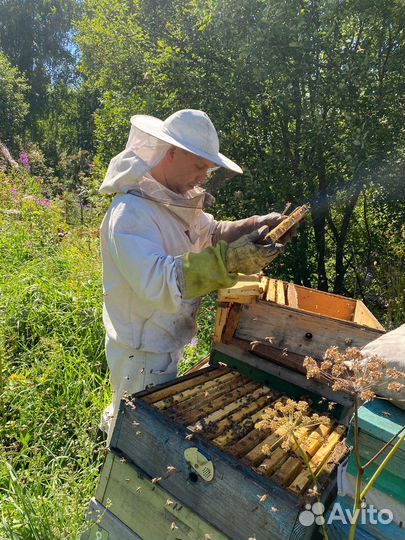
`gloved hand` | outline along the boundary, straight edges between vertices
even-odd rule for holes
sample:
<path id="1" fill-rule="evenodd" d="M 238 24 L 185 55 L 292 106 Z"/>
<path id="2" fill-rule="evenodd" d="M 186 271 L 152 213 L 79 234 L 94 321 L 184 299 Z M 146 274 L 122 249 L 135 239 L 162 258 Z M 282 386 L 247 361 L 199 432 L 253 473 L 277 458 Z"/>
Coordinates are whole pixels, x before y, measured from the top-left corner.
<path id="1" fill-rule="evenodd" d="M 231 287 L 238 281 L 238 273 L 252 274 L 259 271 L 279 254 L 283 246 L 279 244 L 259 245 L 253 243 L 264 238 L 268 231 L 268 227 L 262 227 L 261 231 L 255 231 L 228 245 L 225 241 L 219 241 L 215 247 L 208 247 L 197 253 L 190 252 L 183 255 L 174 257 L 178 284 L 181 294 L 184 299 L 196 298 L 215 290 Z"/>
<path id="2" fill-rule="evenodd" d="M 287 216 L 274 212 L 262 216 L 256 215 L 244 219 L 233 221 L 219 221 L 213 234 L 213 242 L 214 246 L 219 240 L 224 240 L 229 243 L 233 242 L 239 238 L 256 230 L 265 225 L 272 229 L 285 219 Z"/>
<path id="3" fill-rule="evenodd" d="M 245 235 L 229 245 L 226 254 L 226 267 L 229 273 L 234 273 L 251 274 L 256 273 L 263 269 L 266 265 L 276 258 L 282 250 L 284 246 L 281 244 L 273 244 L 261 245 L 257 243 L 264 238 L 269 231 L 269 227 L 265 226 L 258 230 L 256 230 L 247 235 Z"/>
<path id="4" fill-rule="evenodd" d="M 266 225 L 268 226 L 270 230 L 274 228 L 285 219 L 289 216 L 287 216 L 276 212 L 273 212 L 268 214 L 260 216 L 255 216 L 256 218 L 256 228 L 258 229 L 263 226 Z"/>
<path id="5" fill-rule="evenodd" d="M 237 273 L 230 273 L 225 265 L 226 255 L 229 245 L 224 241 L 219 241 L 215 247 L 208 247 L 197 253 L 188 252 L 183 255 L 174 257 L 178 284 L 182 298 L 187 299 L 196 298 L 215 290 L 231 287 L 237 282 L 238 278 Z"/>
<path id="6" fill-rule="evenodd" d="M 289 216 L 281 214 L 275 213 L 271 213 L 263 216 L 257 216 L 258 228 L 264 225 L 268 225 L 271 231 L 273 229 Z M 290 241 L 290 240 L 298 235 L 299 224 L 297 224 L 288 231 L 279 241 L 284 245 Z"/>

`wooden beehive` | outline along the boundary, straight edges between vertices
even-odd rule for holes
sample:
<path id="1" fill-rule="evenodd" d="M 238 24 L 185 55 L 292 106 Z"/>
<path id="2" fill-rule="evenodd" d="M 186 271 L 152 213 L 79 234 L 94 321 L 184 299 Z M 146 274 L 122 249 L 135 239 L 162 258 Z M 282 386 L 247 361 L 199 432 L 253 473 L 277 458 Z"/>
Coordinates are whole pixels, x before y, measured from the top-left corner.
<path id="1" fill-rule="evenodd" d="M 366 497 L 367 508 L 373 507 L 373 511 L 363 513 L 363 517 L 359 523 L 356 538 L 366 538 L 370 540 L 405 540 L 405 443 L 402 444 L 392 458 L 384 468 Z M 405 412 L 386 401 L 376 399 L 361 406 L 358 412 L 360 461 L 363 466 L 387 443 L 391 441 L 389 447 L 376 459 L 375 463 L 366 468 L 364 477 L 363 486 L 370 480 L 376 469 L 399 438 L 398 434 L 405 424 Z M 356 459 L 353 452 L 349 459 L 343 475 L 342 492 L 336 502 L 344 512 L 353 508 L 357 473 Z M 348 537 L 350 527 L 350 523 L 337 519 L 331 519 L 327 524 L 329 540 L 338 540 Z M 354 446 L 354 423 L 352 420 L 348 435 L 348 443 Z M 386 515 L 388 510 L 391 514 L 388 519 L 379 521 L 375 517 L 378 511 Z M 334 508 L 332 505 L 327 514 L 328 521 Z"/>
<path id="2" fill-rule="evenodd" d="M 320 360 L 330 346 L 336 345 L 342 350 L 349 346 L 360 348 L 386 332 L 378 321 L 361 301 L 315 290 L 271 278 L 254 276 L 244 276 L 234 287 L 219 291 L 214 336 L 214 350 L 222 350 L 221 344 L 232 345 L 241 350 L 298 372 L 306 374 L 302 364 L 304 359 L 308 355 Z M 249 355 L 244 354 L 243 362 L 248 361 Z"/>
<path id="3" fill-rule="evenodd" d="M 227 538 L 234 540 L 258 539 L 313 539 L 313 528 L 302 526 L 297 518 L 307 500 L 315 501 L 309 490 L 313 485 L 312 477 L 297 449 L 286 450 L 280 446 L 283 440 L 280 432 L 272 432 L 255 428 L 265 409 L 286 396 L 275 390 L 225 367 L 207 367 L 199 372 L 188 375 L 152 390 L 137 393 L 133 398 L 122 402 L 111 444 L 113 450 L 122 454 L 161 487 Z M 336 467 L 348 452 L 345 442 L 346 428 L 330 417 L 330 421 L 323 425 L 305 429 L 298 428 L 296 434 L 306 452 L 313 471 L 318 477 L 321 500 L 325 502 L 334 490 Z M 306 392 L 302 390 L 303 399 Z"/>
<path id="4" fill-rule="evenodd" d="M 80 540 L 156 540 L 160 539 L 171 540 L 194 540 L 198 539 L 227 540 L 226 537 L 173 496 L 156 483 L 151 482 L 151 477 L 122 455 L 113 451 L 109 451 L 106 457 L 96 493 L 89 506 L 87 516 L 89 527 L 82 536 Z"/>
<path id="5" fill-rule="evenodd" d="M 255 426 L 266 408 L 288 398 L 303 399 L 309 402 L 313 411 L 329 415 L 330 421 L 307 432 L 304 426 L 297 432 L 317 477 L 321 500 L 325 505 L 336 496 L 336 466 L 348 453 L 345 442 L 346 426 L 354 405 L 350 395 L 333 392 L 323 381 L 307 380 L 303 362 L 305 354 L 321 359 L 326 349 L 332 345 L 360 347 L 382 334 L 384 329 L 360 301 L 320 292 L 269 278 L 246 276 L 233 287 L 219 292 L 213 348 L 207 365 L 175 381 L 138 394 L 122 401 L 111 443 L 111 451 L 106 462 L 96 497 L 91 506 L 91 519 L 95 522 L 94 512 L 102 511 L 101 523 L 94 525 L 86 538 L 109 532 L 108 538 L 154 539 L 158 538 L 219 540 L 316 539 L 315 526 L 303 527 L 298 516 L 307 502 L 314 502 L 310 491 L 313 485 L 311 474 L 296 449 L 286 450 L 281 446 L 280 433 L 259 430 Z M 330 401 L 337 403 L 333 411 L 329 411 Z"/>

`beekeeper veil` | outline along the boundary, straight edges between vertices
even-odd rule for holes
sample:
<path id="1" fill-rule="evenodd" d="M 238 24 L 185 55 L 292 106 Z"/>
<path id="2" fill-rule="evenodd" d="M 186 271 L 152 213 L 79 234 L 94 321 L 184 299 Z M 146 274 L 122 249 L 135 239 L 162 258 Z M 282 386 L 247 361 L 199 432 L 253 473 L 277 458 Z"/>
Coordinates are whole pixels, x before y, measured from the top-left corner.
<path id="1" fill-rule="evenodd" d="M 151 116 L 143 115 L 136 115 L 131 118 L 131 130 L 125 150 L 113 158 L 110 163 L 103 183 L 100 189 L 100 193 L 132 193 L 172 204 L 190 205 L 195 206 L 197 198 L 203 200 L 204 190 L 197 186 L 188 192 L 177 196 L 170 190 L 152 178 L 149 173 L 163 158 L 168 150 L 173 145 L 213 162 L 217 167 L 224 167 L 238 173 L 242 173 L 242 168 L 219 152 L 219 139 L 214 126 L 206 113 L 196 110 L 186 109 L 174 113 L 164 121 Z"/>
<path id="2" fill-rule="evenodd" d="M 106 194 L 117 193 L 126 193 L 137 185 L 144 175 L 147 173 L 161 161 L 171 146 L 172 145 L 144 132 L 132 124 L 128 140 L 125 149 L 111 160 L 104 180 L 100 188 L 100 193 Z"/>

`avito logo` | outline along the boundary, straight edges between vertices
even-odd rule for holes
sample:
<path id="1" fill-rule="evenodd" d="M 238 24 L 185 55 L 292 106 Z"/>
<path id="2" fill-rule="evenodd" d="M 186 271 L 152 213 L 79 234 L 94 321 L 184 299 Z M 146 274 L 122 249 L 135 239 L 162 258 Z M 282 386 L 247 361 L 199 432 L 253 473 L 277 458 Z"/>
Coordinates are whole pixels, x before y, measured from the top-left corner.
<path id="1" fill-rule="evenodd" d="M 326 521 L 324 515 L 325 507 L 320 501 L 314 503 L 305 505 L 305 509 L 300 513 L 299 518 L 300 523 L 304 526 L 312 526 L 314 523 L 320 526 L 334 522 L 339 521 L 343 524 L 353 524 L 355 516 L 351 510 L 343 507 L 340 503 L 334 503 Z M 381 509 L 379 510 L 372 505 L 362 507 L 356 514 L 360 513 L 359 522 L 364 525 L 369 524 L 374 525 L 378 524 L 387 525 L 393 521 L 393 514 L 391 510 L 387 509 Z"/>

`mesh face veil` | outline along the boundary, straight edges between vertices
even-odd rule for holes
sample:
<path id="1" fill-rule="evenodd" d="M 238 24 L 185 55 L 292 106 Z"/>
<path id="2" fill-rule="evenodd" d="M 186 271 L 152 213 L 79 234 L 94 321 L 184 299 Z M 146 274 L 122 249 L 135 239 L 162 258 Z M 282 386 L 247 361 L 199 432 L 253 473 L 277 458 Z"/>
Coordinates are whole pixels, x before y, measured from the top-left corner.
<path id="1" fill-rule="evenodd" d="M 138 182 L 155 166 L 159 163 L 171 146 L 170 144 L 144 132 L 132 125 L 125 150 L 118 154 L 111 160 L 104 180 L 100 188 L 100 193 L 125 193 L 137 186 Z"/>
<path id="2" fill-rule="evenodd" d="M 168 206 L 176 206 L 186 208 L 203 208 L 212 204 L 213 197 L 197 186 L 182 195 L 173 192 L 155 180 L 149 173 L 163 158 L 172 145 L 144 132 L 132 124 L 125 150 L 118 154 L 111 160 L 104 180 L 99 191 L 104 194 L 121 193 L 128 193 L 146 198 Z M 213 167 L 207 172 L 210 173 L 219 167 Z"/>
<path id="3" fill-rule="evenodd" d="M 201 188 L 198 184 L 183 193 L 175 193 L 160 183 L 150 175 L 150 171 L 160 162 L 171 147 L 180 148 L 192 154 L 216 164 L 207 171 L 209 175 L 220 166 L 237 173 L 243 173 L 242 169 L 234 162 L 219 152 L 219 138 L 214 126 L 207 114 L 200 110 L 184 109 L 174 113 L 163 121 L 152 116 L 144 115 L 136 115 L 131 118 L 131 129 L 125 150 L 113 158 L 110 163 L 103 183 L 100 189 L 100 193 L 129 193 L 151 199 L 162 204 L 190 208 L 203 208 L 212 203 L 212 197 Z"/>

